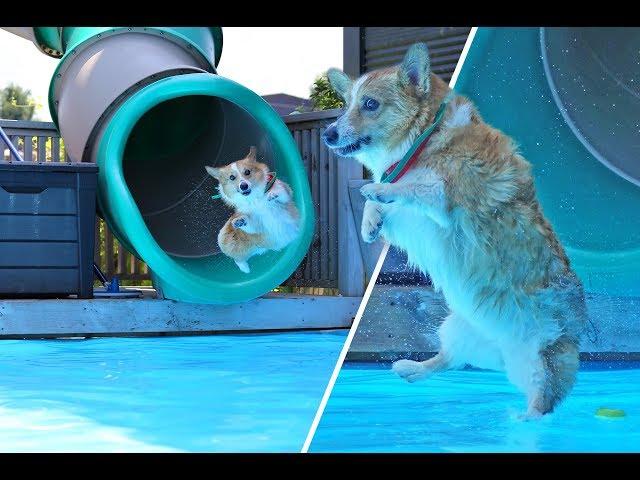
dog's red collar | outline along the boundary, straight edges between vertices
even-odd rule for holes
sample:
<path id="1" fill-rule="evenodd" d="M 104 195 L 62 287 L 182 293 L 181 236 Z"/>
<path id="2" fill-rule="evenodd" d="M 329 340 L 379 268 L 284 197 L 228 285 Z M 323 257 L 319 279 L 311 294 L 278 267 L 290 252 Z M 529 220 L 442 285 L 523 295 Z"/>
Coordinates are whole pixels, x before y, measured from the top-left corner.
<path id="1" fill-rule="evenodd" d="M 267 175 L 267 184 L 265 188 L 265 193 L 269 191 L 273 186 L 275 184 L 276 178 L 276 173 L 274 172 L 269 172 Z"/>
<path id="2" fill-rule="evenodd" d="M 385 172 L 381 181 L 381 183 L 395 183 L 408 172 L 416 161 L 420 154 L 426 147 L 432 135 L 429 135 L 419 144 L 417 149 L 413 153 L 392 178 L 391 174 L 400 166 L 401 161 L 398 161 L 391 165 Z"/>
<path id="3" fill-rule="evenodd" d="M 442 119 L 448 103 L 453 95 L 453 91 L 450 91 L 442 102 L 435 116 L 433 123 L 417 138 L 415 142 L 400 161 L 396 162 L 387 169 L 382 176 L 380 183 L 394 183 L 400 179 L 410 169 L 417 159 L 420 154 L 427 145 L 434 131 Z"/>

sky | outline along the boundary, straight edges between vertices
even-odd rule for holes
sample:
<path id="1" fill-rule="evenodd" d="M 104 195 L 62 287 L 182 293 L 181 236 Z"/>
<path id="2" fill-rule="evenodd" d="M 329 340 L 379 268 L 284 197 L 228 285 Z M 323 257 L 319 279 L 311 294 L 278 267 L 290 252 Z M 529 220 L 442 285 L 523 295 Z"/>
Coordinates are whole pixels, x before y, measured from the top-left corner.
<path id="1" fill-rule="evenodd" d="M 218 70 L 220 75 L 233 79 L 261 95 L 276 93 L 285 93 L 302 97 L 308 97 L 310 87 L 316 76 L 331 67 L 342 68 L 342 27 L 227 27 L 223 29 L 224 41 L 223 50 Z M 40 105 L 34 119 L 50 122 L 47 100 L 47 94 L 51 76 L 58 61 L 39 52 L 34 44 L 0 29 L 0 49 L 2 60 L 0 64 L 0 89 L 12 82 L 30 90 Z"/>

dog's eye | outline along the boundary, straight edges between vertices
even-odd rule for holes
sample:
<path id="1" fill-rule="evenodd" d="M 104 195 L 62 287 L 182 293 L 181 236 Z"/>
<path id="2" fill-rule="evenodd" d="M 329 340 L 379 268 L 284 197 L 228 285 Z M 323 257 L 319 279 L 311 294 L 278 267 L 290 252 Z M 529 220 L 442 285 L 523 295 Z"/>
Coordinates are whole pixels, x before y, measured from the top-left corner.
<path id="1" fill-rule="evenodd" d="M 247 168 L 244 172 L 245 177 L 246 176 L 250 176 L 251 171 L 248 169 Z"/>
<path id="2" fill-rule="evenodd" d="M 371 111 L 375 111 L 379 106 L 380 105 L 378 101 L 372 98 L 366 97 L 364 100 L 363 105 L 363 109 L 366 110 Z"/>
<path id="3" fill-rule="evenodd" d="M 235 175 L 231 175 L 229 178 L 231 179 L 229 180 L 233 180 L 232 181 L 236 179 Z"/>

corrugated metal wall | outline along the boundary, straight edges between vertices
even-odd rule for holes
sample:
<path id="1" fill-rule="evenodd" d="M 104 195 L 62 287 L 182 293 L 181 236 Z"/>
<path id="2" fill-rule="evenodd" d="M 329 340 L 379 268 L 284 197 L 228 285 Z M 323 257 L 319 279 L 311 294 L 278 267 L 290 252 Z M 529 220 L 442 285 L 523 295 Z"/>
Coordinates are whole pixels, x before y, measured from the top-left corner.
<path id="1" fill-rule="evenodd" d="M 432 70 L 444 80 L 449 81 L 454 70 L 471 28 L 467 27 L 360 27 L 360 34 L 361 44 L 360 48 L 361 56 L 360 69 L 362 73 L 382 67 L 398 64 L 409 46 L 415 42 L 426 42 L 430 52 Z"/>

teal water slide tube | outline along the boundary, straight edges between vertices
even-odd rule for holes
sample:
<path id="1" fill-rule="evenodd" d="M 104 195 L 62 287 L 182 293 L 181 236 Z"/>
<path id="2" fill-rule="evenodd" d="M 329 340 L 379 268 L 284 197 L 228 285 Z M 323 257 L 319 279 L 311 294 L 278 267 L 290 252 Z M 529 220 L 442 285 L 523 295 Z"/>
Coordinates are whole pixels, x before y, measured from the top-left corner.
<path id="1" fill-rule="evenodd" d="M 155 288 L 166 298 L 187 302 L 225 304 L 247 301 L 262 295 L 284 282 L 296 269 L 310 246 L 314 227 L 314 210 L 306 172 L 292 136 L 280 117 L 260 96 L 232 80 L 217 75 L 216 69 L 222 52 L 222 30 L 215 27 L 19 27 L 6 29 L 34 42 L 41 51 L 60 60 L 50 84 L 49 101 L 51 115 L 63 138 L 68 155 L 75 161 L 95 162 L 99 166 L 98 193 L 99 212 L 121 244 L 150 267 Z M 252 144 L 257 146 L 259 158 L 277 172 L 278 177 L 290 184 L 301 216 L 302 227 L 299 238 L 280 252 L 271 252 L 250 259 L 251 274 L 242 273 L 217 247 L 217 233 L 232 212 L 220 202 L 210 199 L 215 192 L 215 181 L 205 173 L 205 165 L 222 165 L 244 157 Z"/>
<path id="2" fill-rule="evenodd" d="M 485 120 L 509 135 L 518 143 L 523 154 L 532 163 L 537 193 L 545 214 L 553 225 L 587 291 L 600 294 L 622 296 L 640 296 L 640 28 L 478 28 L 454 88 L 474 100 Z"/>

